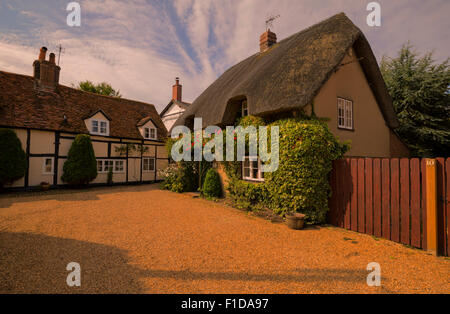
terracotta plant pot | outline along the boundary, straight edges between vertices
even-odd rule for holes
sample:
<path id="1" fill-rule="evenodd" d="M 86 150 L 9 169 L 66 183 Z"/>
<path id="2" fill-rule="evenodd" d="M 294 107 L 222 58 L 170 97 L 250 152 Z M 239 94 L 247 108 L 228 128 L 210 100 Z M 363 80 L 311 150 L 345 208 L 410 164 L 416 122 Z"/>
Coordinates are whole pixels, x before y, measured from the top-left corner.
<path id="1" fill-rule="evenodd" d="M 305 216 L 304 214 L 297 213 L 293 213 L 291 214 L 287 214 L 286 217 L 286 224 L 290 229 L 299 230 L 303 229 Z"/>
<path id="2" fill-rule="evenodd" d="M 48 183 L 41 183 L 40 186 L 42 191 L 48 191 L 50 189 L 51 185 Z"/>

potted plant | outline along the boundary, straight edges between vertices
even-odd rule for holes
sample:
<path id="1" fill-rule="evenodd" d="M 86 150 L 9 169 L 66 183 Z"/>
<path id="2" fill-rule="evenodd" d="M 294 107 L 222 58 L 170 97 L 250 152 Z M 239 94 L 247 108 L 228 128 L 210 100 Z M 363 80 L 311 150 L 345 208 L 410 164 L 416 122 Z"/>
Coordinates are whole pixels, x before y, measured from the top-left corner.
<path id="1" fill-rule="evenodd" d="M 290 229 L 299 230 L 303 229 L 304 223 L 305 215 L 300 213 L 289 213 L 287 214 L 286 215 L 286 224 Z"/>
<path id="2" fill-rule="evenodd" d="M 51 187 L 50 183 L 44 181 L 40 183 L 40 187 L 42 191 L 48 191 L 50 188 Z"/>

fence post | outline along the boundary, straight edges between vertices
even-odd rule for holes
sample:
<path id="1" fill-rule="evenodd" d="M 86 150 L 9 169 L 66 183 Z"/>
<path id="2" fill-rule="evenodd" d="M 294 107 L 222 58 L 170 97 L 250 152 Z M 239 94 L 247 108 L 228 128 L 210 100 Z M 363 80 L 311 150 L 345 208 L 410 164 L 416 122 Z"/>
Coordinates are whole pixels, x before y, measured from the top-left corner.
<path id="1" fill-rule="evenodd" d="M 427 215 L 427 250 L 437 256 L 437 244 L 438 239 L 437 220 L 437 190 L 436 185 L 437 181 L 436 174 L 436 159 L 426 159 L 426 183 L 427 203 L 427 207 L 426 211 Z"/>

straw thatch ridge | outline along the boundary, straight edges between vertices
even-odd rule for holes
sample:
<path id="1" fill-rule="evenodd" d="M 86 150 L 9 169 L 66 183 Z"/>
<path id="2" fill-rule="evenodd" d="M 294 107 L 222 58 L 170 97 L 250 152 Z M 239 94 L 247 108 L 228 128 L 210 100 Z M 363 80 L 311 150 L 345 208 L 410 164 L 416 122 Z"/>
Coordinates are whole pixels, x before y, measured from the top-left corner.
<path id="1" fill-rule="evenodd" d="M 234 99 L 241 97 L 247 97 L 249 113 L 253 115 L 266 115 L 301 108 L 311 103 L 322 87 L 329 78 L 339 67 L 349 48 L 354 47 L 370 86 L 376 98 L 387 124 L 392 128 L 396 128 L 398 123 L 389 94 L 383 80 L 375 57 L 368 42 L 361 31 L 343 12 L 291 36 L 281 41 L 264 53 L 257 53 L 232 67 L 221 76 L 201 94 L 177 121 L 174 125 L 186 125 L 194 117 L 203 117 L 203 127 L 210 125 L 217 125 L 222 126 L 232 124 L 234 115 L 229 112 L 235 109 L 231 105 Z"/>

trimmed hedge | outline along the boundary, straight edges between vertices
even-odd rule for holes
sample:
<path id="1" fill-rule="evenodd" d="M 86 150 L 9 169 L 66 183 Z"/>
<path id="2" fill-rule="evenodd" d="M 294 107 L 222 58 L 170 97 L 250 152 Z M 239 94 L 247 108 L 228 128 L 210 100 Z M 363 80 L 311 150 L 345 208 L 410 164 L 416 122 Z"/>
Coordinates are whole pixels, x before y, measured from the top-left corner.
<path id="1" fill-rule="evenodd" d="M 73 185 L 84 185 L 95 179 L 97 176 L 97 163 L 90 136 L 83 134 L 78 134 L 72 144 L 68 154 L 68 158 L 63 167 L 63 171 L 62 180 L 67 183 Z"/>
<path id="2" fill-rule="evenodd" d="M 10 184 L 17 180 L 21 178 L 25 175 L 27 168 L 27 160 L 25 151 L 22 148 L 21 142 L 14 131 L 9 129 L 0 129 L 0 187 L 6 184 Z"/>
<path id="3" fill-rule="evenodd" d="M 208 197 L 217 198 L 221 196 L 222 194 L 222 189 L 219 175 L 214 169 L 210 168 L 207 173 L 204 182 L 202 191 L 204 196 Z"/>

